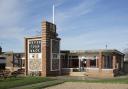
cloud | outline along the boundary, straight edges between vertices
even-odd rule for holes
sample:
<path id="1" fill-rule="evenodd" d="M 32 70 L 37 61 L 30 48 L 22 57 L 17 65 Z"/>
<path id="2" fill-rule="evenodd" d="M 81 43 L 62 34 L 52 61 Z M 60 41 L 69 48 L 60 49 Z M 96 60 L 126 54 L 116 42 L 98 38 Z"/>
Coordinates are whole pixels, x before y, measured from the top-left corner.
<path id="1" fill-rule="evenodd" d="M 23 14 L 20 8 L 20 4 L 19 0 L 1 0 L 0 3 L 0 14 L 1 12 L 0 17 L 0 26 L 4 26 L 2 27 L 9 26 L 13 26 L 17 24 L 22 18 L 21 18 Z"/>
<path id="2" fill-rule="evenodd" d="M 86 49 L 104 49 L 106 44 L 108 45 L 108 48 L 113 49 L 115 48 L 116 49 L 118 48 L 120 50 L 124 47 L 126 46 L 128 40 L 127 38 L 128 30 L 124 28 L 124 29 L 120 31 L 120 28 L 119 27 L 111 28 L 107 27 L 103 29 L 101 28 L 100 30 L 96 30 L 86 33 L 82 33 L 79 35 L 68 37 L 64 37 L 61 43 L 63 44 L 60 44 L 64 46 L 63 47 L 62 49 L 73 49 L 71 50 L 81 49 L 85 50 Z M 105 31 L 106 30 L 108 31 Z"/>
<path id="3" fill-rule="evenodd" d="M 76 3 L 74 4 L 76 5 L 73 5 L 67 8 L 62 10 L 63 9 L 60 9 L 58 8 L 61 7 L 61 5 L 67 4 L 65 2 L 68 2 L 63 0 L 62 0 L 63 2 L 59 2 L 62 4 L 58 5 L 60 6 L 58 7 L 55 7 L 55 22 L 57 23 L 59 31 L 63 31 L 67 29 L 68 30 L 69 28 L 70 30 L 70 25 L 67 24 L 72 23 L 73 20 L 78 21 L 78 17 L 79 18 L 82 16 L 86 16 L 86 14 L 91 13 L 93 10 L 95 6 L 100 0 L 92 0 L 94 1 L 86 0 L 81 0 Z M 71 4 L 69 3 L 68 3 L 69 5 Z M 68 29 L 67 28 L 68 25 Z"/>
<path id="4" fill-rule="evenodd" d="M 38 1 L 32 0 L 0 0 L 0 45 L 2 45 L 4 51 L 9 51 L 13 49 L 16 52 L 24 51 L 24 37 L 29 36 L 38 35 L 39 33 L 37 31 L 41 30 L 41 24 L 42 18 L 44 14 L 45 11 L 42 10 L 47 9 L 43 7 L 46 3 L 47 5 L 46 1 L 40 2 L 43 0 Z M 19 43 L 18 45 L 16 44 Z M 42 11 L 44 12 L 41 12 Z"/>
<path id="5" fill-rule="evenodd" d="M 68 1 L 66 0 L 54 0 L 53 5 L 54 3 L 55 7 L 58 7 L 62 5 L 66 2 Z"/>
<path id="6" fill-rule="evenodd" d="M 41 23 L 44 16 L 48 21 L 51 16 L 50 21 L 52 21 L 52 5 L 54 2 L 55 6 L 55 20 L 57 27 L 57 32 L 62 33 L 59 35 L 62 39 L 62 46 L 63 48 L 72 49 L 77 48 L 77 49 L 89 47 L 95 47 L 100 48 L 102 44 L 104 48 L 105 43 L 113 44 L 110 42 L 115 42 L 115 44 L 119 45 L 124 45 L 123 42 L 127 40 L 126 38 L 128 32 L 125 33 L 127 27 L 126 23 L 127 23 L 125 16 L 123 20 L 121 17 L 123 24 L 122 26 L 126 25 L 125 31 L 121 32 L 115 28 L 110 28 L 114 26 L 111 23 L 114 23 L 116 27 L 117 27 L 117 23 L 114 22 L 120 22 L 119 25 L 121 23 L 119 19 L 120 15 L 115 14 L 115 12 L 112 13 L 114 13 L 113 17 L 109 18 L 107 18 L 110 13 L 109 12 L 109 11 L 102 16 L 104 11 L 105 10 L 100 7 L 104 6 L 104 3 L 103 3 L 99 5 L 99 2 L 103 0 L 51 0 L 4 0 L 0 0 L 0 45 L 3 40 L 6 43 L 3 47 L 5 51 L 12 49 L 23 51 L 24 41 L 23 41 L 25 36 L 30 36 L 38 34 L 40 34 L 41 27 Z M 104 24 L 102 20 L 105 20 L 105 23 L 108 19 L 108 22 Z M 100 13 L 99 8 L 103 9 Z M 115 17 L 116 21 L 111 18 Z M 115 10 L 114 8 L 113 8 L 112 8 L 114 12 Z M 118 38 L 120 39 L 118 41 L 117 37 Z M 110 8 L 108 10 L 112 11 L 110 9 Z M 106 29 L 110 29 L 109 31 Z M 97 14 L 93 13 L 96 12 Z M 97 8 L 94 7 L 98 6 L 97 7 Z M 122 29 L 122 27 L 119 28 Z M 16 44 L 19 43 L 19 45 Z M 113 30 L 114 29 L 115 29 L 117 30 Z M 6 47 L 4 46 L 7 45 Z"/>
<path id="7" fill-rule="evenodd" d="M 21 11 L 20 7 L 19 9 L 20 4 L 19 0 L 1 0 L 0 3 L 0 14 L 1 12 L 0 17 L 0 26 L 2 29 L 0 31 L 5 30 L 6 32 L 6 30 L 10 32 L 12 30 L 10 28 L 15 27 L 16 26 L 17 28 L 17 26 L 20 22 L 23 16 L 23 11 Z M 8 30 L 10 29 L 10 31 Z"/>
<path id="8" fill-rule="evenodd" d="M 9 51 L 10 49 L 19 50 L 19 49 L 15 48 L 16 47 L 15 44 L 18 43 L 23 43 L 23 40 L 25 35 L 24 30 L 25 32 L 25 28 L 21 26 L 21 23 L 24 18 L 24 15 L 26 10 L 22 8 L 22 2 L 21 4 L 20 0 L 0 0 L 0 42 L 2 43 L 6 43 L 6 44 L 3 44 L 3 48 L 5 51 Z M 23 45 L 21 49 L 20 47 L 24 44 L 19 44 L 19 45 L 20 50 L 23 48 Z M 13 48 L 9 48 L 9 45 L 13 45 L 14 46 L 10 46 Z M 7 46 L 5 47 L 4 45 L 5 45 Z"/>

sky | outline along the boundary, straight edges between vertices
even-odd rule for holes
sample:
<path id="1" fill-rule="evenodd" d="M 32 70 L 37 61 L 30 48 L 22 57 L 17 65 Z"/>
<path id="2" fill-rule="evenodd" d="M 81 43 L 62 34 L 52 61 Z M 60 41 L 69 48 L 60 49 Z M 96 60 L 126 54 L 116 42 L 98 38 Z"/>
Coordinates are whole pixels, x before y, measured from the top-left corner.
<path id="1" fill-rule="evenodd" d="M 126 48 L 128 48 L 128 0 L 0 0 L 0 46 L 2 46 L 4 52 L 5 51 L 24 52 L 24 37 L 32 36 L 36 36 L 41 34 L 41 25 L 42 21 L 46 20 L 52 22 L 52 6 L 54 3 L 55 7 L 55 23 L 57 26 L 57 31 L 59 34 L 60 39 L 61 37 L 61 49 L 78 50 L 99 49 L 105 49 L 107 44 L 107 49 L 115 49 L 122 50 Z"/>

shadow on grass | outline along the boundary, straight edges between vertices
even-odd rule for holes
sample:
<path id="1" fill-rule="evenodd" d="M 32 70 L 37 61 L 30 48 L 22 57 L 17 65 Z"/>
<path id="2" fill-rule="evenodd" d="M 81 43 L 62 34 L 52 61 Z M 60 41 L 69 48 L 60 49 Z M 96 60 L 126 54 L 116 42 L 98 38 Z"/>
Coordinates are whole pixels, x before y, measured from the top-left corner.
<path id="1" fill-rule="evenodd" d="M 11 79 L 12 78 L 0 81 L 0 89 L 6 89 L 14 87 L 22 86 L 32 84 L 43 82 L 49 81 L 53 81 L 54 79 L 47 78 L 45 77 L 46 78 L 38 77 L 21 77 L 17 78 L 13 78 Z"/>

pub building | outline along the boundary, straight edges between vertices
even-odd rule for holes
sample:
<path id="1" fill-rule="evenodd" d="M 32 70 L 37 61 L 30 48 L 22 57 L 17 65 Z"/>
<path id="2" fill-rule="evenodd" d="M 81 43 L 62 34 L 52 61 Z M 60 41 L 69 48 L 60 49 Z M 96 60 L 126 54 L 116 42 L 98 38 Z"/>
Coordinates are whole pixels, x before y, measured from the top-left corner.
<path id="1" fill-rule="evenodd" d="M 115 49 L 107 49 L 89 50 L 60 50 L 60 40 L 61 40 L 58 36 L 56 29 L 56 25 L 50 22 L 44 21 L 42 23 L 42 34 L 41 36 L 29 37 L 25 37 L 25 53 L 26 63 L 25 61 L 26 67 L 26 75 L 32 75 L 45 77 L 46 76 L 57 76 L 61 75 L 78 76 L 100 77 L 106 78 L 107 77 L 113 77 L 119 75 L 123 70 L 124 54 L 119 51 Z"/>

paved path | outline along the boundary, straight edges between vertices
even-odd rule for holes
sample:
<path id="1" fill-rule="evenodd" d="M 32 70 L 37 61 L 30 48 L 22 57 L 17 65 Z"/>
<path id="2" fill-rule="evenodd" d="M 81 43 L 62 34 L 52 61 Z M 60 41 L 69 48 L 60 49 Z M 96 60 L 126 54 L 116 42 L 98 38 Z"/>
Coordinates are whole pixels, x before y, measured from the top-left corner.
<path id="1" fill-rule="evenodd" d="M 110 84 L 96 83 L 91 83 L 77 82 L 65 82 L 65 83 L 50 87 L 44 88 L 47 89 L 128 89 L 128 84 Z"/>

